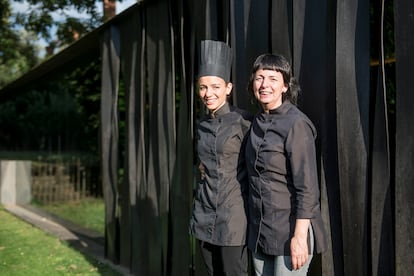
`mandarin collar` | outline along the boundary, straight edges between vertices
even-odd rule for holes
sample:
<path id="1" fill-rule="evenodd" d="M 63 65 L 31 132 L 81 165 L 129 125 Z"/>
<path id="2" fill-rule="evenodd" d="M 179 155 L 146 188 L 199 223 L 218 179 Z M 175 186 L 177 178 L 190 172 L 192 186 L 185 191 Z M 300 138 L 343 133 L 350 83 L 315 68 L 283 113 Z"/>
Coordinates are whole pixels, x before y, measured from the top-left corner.
<path id="1" fill-rule="evenodd" d="M 292 104 L 291 104 L 289 100 L 285 100 L 279 107 L 275 108 L 276 109 L 269 110 L 269 114 L 283 114 L 287 113 L 287 112 L 290 108 Z"/>
<path id="2" fill-rule="evenodd" d="M 228 102 L 225 103 L 225 104 L 216 111 L 213 113 L 209 113 L 210 118 L 215 118 L 223 116 L 225 114 L 229 113 L 230 111 L 230 106 Z"/>

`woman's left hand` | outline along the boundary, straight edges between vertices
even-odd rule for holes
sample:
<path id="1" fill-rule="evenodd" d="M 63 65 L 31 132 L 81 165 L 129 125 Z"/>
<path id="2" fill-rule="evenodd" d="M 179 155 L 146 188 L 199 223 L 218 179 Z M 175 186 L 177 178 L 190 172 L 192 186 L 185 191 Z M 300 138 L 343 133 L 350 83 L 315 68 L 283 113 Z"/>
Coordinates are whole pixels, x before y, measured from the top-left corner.
<path id="1" fill-rule="evenodd" d="M 301 268 L 306 262 L 309 256 L 308 251 L 307 241 L 307 237 L 296 237 L 294 236 L 291 240 L 291 252 L 292 266 L 293 270 L 297 270 Z"/>
<path id="2" fill-rule="evenodd" d="M 297 270 L 301 268 L 305 264 L 309 257 L 309 253 L 307 241 L 308 230 L 310 225 L 310 219 L 296 219 L 295 229 L 293 237 L 292 237 L 290 246 L 291 252 L 292 266 L 293 270 Z"/>

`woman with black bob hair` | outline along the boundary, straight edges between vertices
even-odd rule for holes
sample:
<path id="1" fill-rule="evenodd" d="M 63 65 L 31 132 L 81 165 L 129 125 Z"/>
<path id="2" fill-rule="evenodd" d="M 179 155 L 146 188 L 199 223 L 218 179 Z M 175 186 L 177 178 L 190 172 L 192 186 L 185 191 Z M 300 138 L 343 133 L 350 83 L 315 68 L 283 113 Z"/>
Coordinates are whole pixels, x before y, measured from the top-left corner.
<path id="1" fill-rule="evenodd" d="M 306 275 L 314 252 L 320 253 L 326 249 L 327 243 L 320 211 L 320 194 L 318 180 L 315 146 L 316 130 L 312 122 L 296 105 L 300 89 L 292 74 L 291 67 L 288 61 L 282 55 L 264 54 L 258 57 L 253 65 L 248 89 L 260 106 L 261 110 L 254 118 L 246 145 L 246 164 L 249 178 L 248 219 L 248 247 L 252 252 L 254 268 L 257 275 Z"/>

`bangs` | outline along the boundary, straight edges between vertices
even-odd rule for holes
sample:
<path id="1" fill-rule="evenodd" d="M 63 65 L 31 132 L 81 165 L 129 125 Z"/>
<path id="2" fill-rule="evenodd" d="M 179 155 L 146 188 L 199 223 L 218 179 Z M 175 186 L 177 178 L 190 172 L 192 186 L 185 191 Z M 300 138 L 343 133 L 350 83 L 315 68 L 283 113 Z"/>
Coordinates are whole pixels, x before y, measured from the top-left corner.
<path id="1" fill-rule="evenodd" d="M 262 55 L 261 57 L 257 59 L 255 64 L 253 70 L 256 71 L 260 69 L 265 70 L 271 70 L 283 73 L 284 73 L 290 68 L 285 68 L 286 66 L 286 62 L 277 56 L 271 55 Z"/>

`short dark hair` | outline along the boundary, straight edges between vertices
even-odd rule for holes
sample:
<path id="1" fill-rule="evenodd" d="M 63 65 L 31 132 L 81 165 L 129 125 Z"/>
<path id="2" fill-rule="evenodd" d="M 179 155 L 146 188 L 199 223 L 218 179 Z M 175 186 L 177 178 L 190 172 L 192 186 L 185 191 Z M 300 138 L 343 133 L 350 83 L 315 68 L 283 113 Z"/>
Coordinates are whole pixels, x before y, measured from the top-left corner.
<path id="1" fill-rule="evenodd" d="M 297 103 L 298 96 L 300 92 L 300 87 L 296 80 L 293 76 L 290 64 L 286 58 L 282 55 L 270 54 L 263 54 L 258 56 L 253 64 L 250 78 L 248 84 L 248 91 L 250 95 L 254 97 L 253 82 L 255 77 L 255 73 L 260 69 L 267 70 L 271 70 L 279 72 L 282 74 L 285 85 L 287 85 L 288 89 L 282 96 L 282 101 L 289 100 L 291 103 L 296 105 Z"/>

